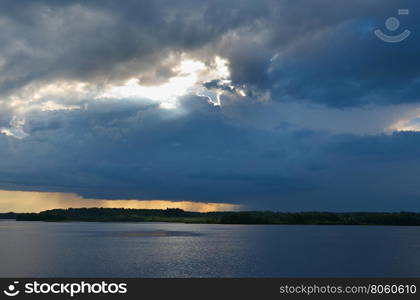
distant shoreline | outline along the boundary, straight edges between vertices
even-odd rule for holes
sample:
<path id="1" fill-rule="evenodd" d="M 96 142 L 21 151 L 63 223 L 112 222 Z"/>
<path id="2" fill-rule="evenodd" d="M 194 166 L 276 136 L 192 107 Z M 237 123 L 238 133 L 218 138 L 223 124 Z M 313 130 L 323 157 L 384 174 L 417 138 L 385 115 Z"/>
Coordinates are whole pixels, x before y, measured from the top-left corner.
<path id="1" fill-rule="evenodd" d="M 164 210 L 154 209 L 90 208 L 72 208 L 70 209 L 59 209 L 49 210 L 38 213 L 0 213 L 0 219 L 16 219 L 16 221 L 72 222 L 78 221 L 89 222 L 161 222 L 178 223 L 209 224 L 268 225 L 382 225 L 405 226 L 420 226 L 420 213 L 410 212 L 387 213 L 383 212 L 354 212 L 346 213 L 324 212 L 302 212 L 294 213 L 284 212 L 262 211 L 222 212 L 210 212 L 206 213 L 194 212 L 190 212 L 179 209 L 168 209 Z"/>

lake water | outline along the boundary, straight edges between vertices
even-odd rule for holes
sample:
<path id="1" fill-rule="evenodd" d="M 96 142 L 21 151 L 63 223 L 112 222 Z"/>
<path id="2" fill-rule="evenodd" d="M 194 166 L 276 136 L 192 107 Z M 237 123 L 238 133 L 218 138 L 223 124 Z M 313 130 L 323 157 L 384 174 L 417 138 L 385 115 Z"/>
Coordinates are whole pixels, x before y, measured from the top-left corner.
<path id="1" fill-rule="evenodd" d="M 420 276 L 420 227 L 350 226 L 309 226 L 221 225 L 154 223 L 53 223 L 4 221 L 0 222 L 0 277 L 323 277 Z"/>

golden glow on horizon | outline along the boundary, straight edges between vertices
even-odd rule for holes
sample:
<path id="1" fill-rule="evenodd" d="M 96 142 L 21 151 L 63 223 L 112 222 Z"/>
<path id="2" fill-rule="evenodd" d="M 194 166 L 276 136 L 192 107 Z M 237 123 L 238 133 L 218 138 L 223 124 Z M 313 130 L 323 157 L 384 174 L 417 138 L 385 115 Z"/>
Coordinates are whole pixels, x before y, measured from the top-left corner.
<path id="1" fill-rule="evenodd" d="M 12 191 L 0 190 L 0 212 L 39 212 L 45 210 L 59 208 L 101 207 L 108 208 L 126 208 L 149 209 L 155 209 L 178 208 L 188 211 L 206 212 L 213 211 L 231 211 L 240 210 L 242 206 L 233 204 L 221 203 L 208 203 L 200 202 L 178 201 L 156 200 L 115 200 L 93 199 L 85 199 L 75 194 L 67 193 L 36 192 L 18 191 Z"/>
<path id="2" fill-rule="evenodd" d="M 420 131 L 420 126 L 416 124 L 413 124 L 409 123 L 413 120 L 401 120 L 392 125 L 388 128 L 388 131 L 392 132 L 395 131 L 416 131 L 416 132 Z"/>

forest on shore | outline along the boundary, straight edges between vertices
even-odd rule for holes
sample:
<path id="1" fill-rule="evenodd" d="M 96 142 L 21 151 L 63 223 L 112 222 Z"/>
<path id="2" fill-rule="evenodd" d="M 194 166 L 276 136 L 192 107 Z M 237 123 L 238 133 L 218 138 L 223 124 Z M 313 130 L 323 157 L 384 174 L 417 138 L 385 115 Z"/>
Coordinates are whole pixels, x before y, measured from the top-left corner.
<path id="1" fill-rule="evenodd" d="M 58 222 L 85 221 L 83 222 L 165 222 L 188 223 L 221 224 L 284 224 L 327 225 L 395 225 L 420 226 L 420 213 L 408 212 L 350 212 L 346 213 L 326 212 L 295 212 L 252 211 L 232 212 L 190 212 L 179 209 L 134 209 L 112 208 L 71 208 L 69 209 L 56 209 L 44 211 L 37 213 L 0 214 L 0 218 L 16 219 L 18 221 L 35 221 Z"/>

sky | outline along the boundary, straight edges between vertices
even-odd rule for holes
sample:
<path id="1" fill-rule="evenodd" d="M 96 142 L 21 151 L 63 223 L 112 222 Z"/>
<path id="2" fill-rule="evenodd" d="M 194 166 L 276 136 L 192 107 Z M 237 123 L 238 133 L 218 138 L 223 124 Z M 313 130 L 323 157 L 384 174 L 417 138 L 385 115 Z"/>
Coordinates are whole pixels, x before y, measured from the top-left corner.
<path id="1" fill-rule="evenodd" d="M 178 207 L 200 211 L 218 210 L 341 211 L 420 211 L 420 43 L 419 2 L 412 0 L 335 1 L 331 0 L 201 0 L 114 1 L 110 0 L 2 0 L 0 8 L 0 211 L 38 211 L 55 207 L 90 206 L 152 208 Z M 411 35 L 400 43 L 386 43 L 373 33 L 378 29 L 389 35 L 396 35 L 410 29 Z M 387 29 L 385 21 L 390 17 L 396 17 L 401 25 L 395 31 Z M 398 15 L 398 9 L 409 9 L 409 15 Z"/>

